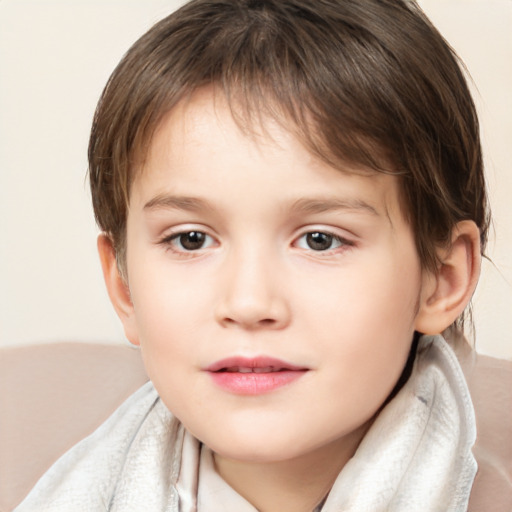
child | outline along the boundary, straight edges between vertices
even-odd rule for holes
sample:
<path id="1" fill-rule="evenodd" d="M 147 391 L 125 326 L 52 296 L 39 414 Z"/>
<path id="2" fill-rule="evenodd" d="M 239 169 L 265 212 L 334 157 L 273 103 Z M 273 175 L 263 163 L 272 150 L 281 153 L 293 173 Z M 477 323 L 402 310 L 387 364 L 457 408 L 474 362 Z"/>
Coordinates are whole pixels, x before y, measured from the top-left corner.
<path id="1" fill-rule="evenodd" d="M 94 119 L 89 148 L 91 188 L 96 218 L 103 232 L 97 242 L 108 292 L 130 342 L 139 346 L 151 382 L 130 398 L 106 423 L 57 462 L 17 510 L 58 511 L 321 511 L 466 511 L 477 468 L 471 449 L 477 436 L 472 402 L 457 359 L 440 333 L 459 324 L 476 285 L 489 222 L 476 112 L 455 55 L 414 3 L 397 0 L 194 0 L 155 26 L 128 51 L 107 84 Z"/>

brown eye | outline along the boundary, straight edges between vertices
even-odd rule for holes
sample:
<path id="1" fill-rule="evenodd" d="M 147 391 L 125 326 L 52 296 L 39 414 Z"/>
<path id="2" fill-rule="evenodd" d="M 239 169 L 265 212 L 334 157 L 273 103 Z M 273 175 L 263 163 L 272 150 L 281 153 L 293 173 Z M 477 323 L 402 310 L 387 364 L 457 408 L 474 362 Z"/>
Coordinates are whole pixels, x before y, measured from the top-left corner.
<path id="1" fill-rule="evenodd" d="M 181 249 L 187 251 L 194 251 L 203 248 L 205 244 L 207 239 L 207 235 L 205 233 L 196 231 L 191 231 L 178 234 L 171 240 Z"/>
<path id="2" fill-rule="evenodd" d="M 309 248 L 315 251 L 325 251 L 333 248 L 333 242 L 336 238 L 334 236 L 327 233 L 317 232 L 313 232 L 306 234 L 306 243 Z"/>

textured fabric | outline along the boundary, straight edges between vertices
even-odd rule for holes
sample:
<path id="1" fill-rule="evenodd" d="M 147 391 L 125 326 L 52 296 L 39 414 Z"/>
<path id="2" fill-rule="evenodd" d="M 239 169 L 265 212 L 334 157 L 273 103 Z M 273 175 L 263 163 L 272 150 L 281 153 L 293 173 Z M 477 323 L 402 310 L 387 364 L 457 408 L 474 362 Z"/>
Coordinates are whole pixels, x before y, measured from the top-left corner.
<path id="1" fill-rule="evenodd" d="M 384 408 L 363 440 L 355 455 L 340 473 L 321 512 L 409 511 L 413 510 L 453 512 L 465 511 L 477 465 L 470 451 L 476 436 L 473 410 L 463 375 L 452 351 L 441 337 L 425 337 L 421 340 L 412 376 L 395 398 Z M 89 512 L 106 510 L 119 512 L 152 511 L 193 512 L 197 510 L 200 445 L 165 408 L 149 382 L 123 404 L 105 424 L 60 459 L 42 479 L 16 511 Z M 228 487 L 226 497 L 229 504 L 223 510 L 240 512 L 237 503 L 244 499 Z M 213 492 L 216 488 L 201 489 L 199 496 Z"/>

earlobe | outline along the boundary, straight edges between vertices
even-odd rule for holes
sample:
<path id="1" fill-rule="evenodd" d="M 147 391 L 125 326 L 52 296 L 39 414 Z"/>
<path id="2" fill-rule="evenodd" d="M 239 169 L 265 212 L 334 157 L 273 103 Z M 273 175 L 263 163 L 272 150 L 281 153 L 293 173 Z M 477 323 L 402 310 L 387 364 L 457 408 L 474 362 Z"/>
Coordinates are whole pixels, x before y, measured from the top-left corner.
<path id="1" fill-rule="evenodd" d="M 136 327 L 134 310 L 130 295 L 129 288 L 119 269 L 114 248 L 111 239 L 103 233 L 98 236 L 97 245 L 101 263 L 104 279 L 108 293 L 113 306 L 123 325 L 125 334 L 130 342 L 135 345 L 139 345 L 139 341 Z"/>
<path id="2" fill-rule="evenodd" d="M 461 221 L 455 227 L 452 233 L 451 245 L 444 249 L 439 249 L 438 253 L 440 264 L 436 274 L 429 273 L 424 276 L 423 282 L 422 295 L 415 325 L 416 331 L 426 334 L 438 334 L 451 325 L 463 312 L 470 300 L 476 287 L 479 278 L 481 261 L 479 229 L 473 221 Z"/>

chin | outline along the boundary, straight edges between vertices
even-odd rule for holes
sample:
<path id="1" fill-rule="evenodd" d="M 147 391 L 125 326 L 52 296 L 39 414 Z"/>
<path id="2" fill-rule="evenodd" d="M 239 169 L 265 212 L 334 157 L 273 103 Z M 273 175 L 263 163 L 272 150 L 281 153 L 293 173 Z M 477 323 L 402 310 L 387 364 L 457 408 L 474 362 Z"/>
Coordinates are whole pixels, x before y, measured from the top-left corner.
<path id="1" fill-rule="evenodd" d="M 268 435 L 264 436 L 260 436 L 256 439 L 245 435 L 240 436 L 228 435 L 222 439 L 214 439 L 210 438 L 203 440 L 203 443 L 210 448 L 213 452 L 222 457 L 227 459 L 250 463 L 269 463 L 289 460 L 301 455 L 301 447 L 293 440 L 289 436 L 285 436 L 285 439 L 276 439 Z"/>
<path id="2" fill-rule="evenodd" d="M 277 450 L 267 448 L 264 450 L 246 446 L 242 447 L 238 449 L 231 447 L 224 449 L 221 447 L 217 450 L 209 446 L 209 447 L 214 453 L 222 458 L 244 463 L 261 464 L 266 464 L 277 463 L 293 459 L 301 455 L 300 453 L 295 453 L 288 450 Z"/>

